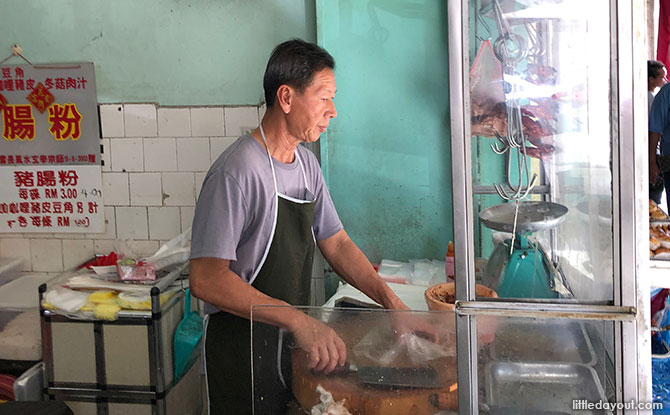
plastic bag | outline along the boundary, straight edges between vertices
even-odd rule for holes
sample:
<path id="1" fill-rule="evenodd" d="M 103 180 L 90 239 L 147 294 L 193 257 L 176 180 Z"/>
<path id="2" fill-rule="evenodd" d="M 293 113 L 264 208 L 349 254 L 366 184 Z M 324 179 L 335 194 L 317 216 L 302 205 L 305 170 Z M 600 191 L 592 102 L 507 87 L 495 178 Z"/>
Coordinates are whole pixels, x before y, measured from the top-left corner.
<path id="1" fill-rule="evenodd" d="M 321 385 L 317 385 L 316 391 L 319 393 L 320 397 L 319 396 L 320 403 L 311 408 L 311 415 L 351 415 L 344 405 L 345 401 L 344 399 L 336 402 L 333 398 L 331 393 L 324 389 Z"/>
<path id="2" fill-rule="evenodd" d="M 75 312 L 82 308 L 88 302 L 89 293 L 80 292 L 62 287 L 57 287 L 46 292 L 45 301 L 57 308 L 69 312 Z"/>
<path id="3" fill-rule="evenodd" d="M 181 234 L 177 236 L 160 247 L 158 251 L 151 256 L 142 259 L 143 262 L 150 264 L 154 267 L 156 271 L 163 269 L 171 265 L 180 264 L 188 260 L 190 255 L 190 244 L 191 228 L 189 228 Z"/>
<path id="4" fill-rule="evenodd" d="M 505 96 L 503 90 L 503 74 L 501 64 L 495 56 L 490 40 L 485 40 L 481 45 L 477 54 L 470 72 L 470 95 L 472 103 L 472 115 L 477 116 L 488 113 L 495 107 L 501 103 L 505 103 Z"/>
<path id="5" fill-rule="evenodd" d="M 421 365 L 425 363 L 442 357 L 455 356 L 456 352 L 455 347 L 455 342 L 443 343 L 435 343 L 413 333 L 405 333 L 400 336 L 393 346 L 389 349 L 379 348 L 380 344 L 384 344 L 382 333 L 378 330 L 372 330 L 365 336 L 360 341 L 353 349 L 354 355 L 369 359 L 379 366 L 389 366 L 402 356 L 407 356 L 412 363 L 416 365 Z"/>

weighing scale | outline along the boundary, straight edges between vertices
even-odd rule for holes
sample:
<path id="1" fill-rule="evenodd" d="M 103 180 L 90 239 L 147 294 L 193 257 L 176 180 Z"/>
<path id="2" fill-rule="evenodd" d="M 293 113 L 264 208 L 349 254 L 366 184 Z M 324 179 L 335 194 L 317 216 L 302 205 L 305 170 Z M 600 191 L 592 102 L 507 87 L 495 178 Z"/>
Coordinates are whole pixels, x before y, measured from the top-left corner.
<path id="1" fill-rule="evenodd" d="M 541 298 L 554 299 L 559 297 L 560 275 L 539 243 L 530 239 L 531 233 L 540 230 L 552 229 L 563 221 L 568 210 L 565 206 L 556 203 L 548 202 L 523 201 L 495 205 L 480 212 L 479 217 L 485 226 L 493 230 L 512 233 L 513 237 L 498 244 L 489 259 L 484 277 L 484 285 L 495 290 L 500 298 Z"/>

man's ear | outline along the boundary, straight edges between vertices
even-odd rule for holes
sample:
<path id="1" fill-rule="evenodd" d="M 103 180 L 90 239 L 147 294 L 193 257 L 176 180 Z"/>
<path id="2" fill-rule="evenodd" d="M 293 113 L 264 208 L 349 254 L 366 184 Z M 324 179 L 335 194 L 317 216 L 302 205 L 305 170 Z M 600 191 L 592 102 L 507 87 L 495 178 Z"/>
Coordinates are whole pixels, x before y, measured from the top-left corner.
<path id="1" fill-rule="evenodd" d="M 293 98 L 295 93 L 294 89 L 287 85 L 283 84 L 278 88 L 277 93 L 277 102 L 282 110 L 284 114 L 288 114 L 290 112 Z"/>

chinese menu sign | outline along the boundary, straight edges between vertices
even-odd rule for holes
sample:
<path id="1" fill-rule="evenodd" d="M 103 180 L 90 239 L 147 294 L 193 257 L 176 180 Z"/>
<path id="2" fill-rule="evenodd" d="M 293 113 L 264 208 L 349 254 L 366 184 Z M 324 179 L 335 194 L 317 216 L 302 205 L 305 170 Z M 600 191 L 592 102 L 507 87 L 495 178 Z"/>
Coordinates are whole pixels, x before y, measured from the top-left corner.
<path id="1" fill-rule="evenodd" d="M 75 63 L 52 65 L 0 65 L 0 184 L 0 232 L 104 232 L 104 216 L 100 159 L 100 140 L 93 63 Z"/>

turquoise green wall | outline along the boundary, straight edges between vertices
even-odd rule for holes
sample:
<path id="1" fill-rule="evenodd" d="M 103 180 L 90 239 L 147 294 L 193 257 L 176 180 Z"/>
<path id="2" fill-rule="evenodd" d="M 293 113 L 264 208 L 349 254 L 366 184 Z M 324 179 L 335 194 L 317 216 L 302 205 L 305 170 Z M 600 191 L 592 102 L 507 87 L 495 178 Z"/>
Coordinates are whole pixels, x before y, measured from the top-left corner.
<path id="1" fill-rule="evenodd" d="M 1 0 L 0 5 L 0 61 L 9 55 L 11 43 L 21 43 L 26 57 L 34 63 L 89 61 L 95 62 L 99 103 L 120 102 L 156 102 L 162 105 L 232 105 L 258 104 L 263 100 L 262 78 L 269 53 L 278 42 L 294 37 L 315 41 L 314 0 L 8 0 Z M 13 58 L 9 63 L 22 63 L 21 58 Z"/>
<path id="2" fill-rule="evenodd" d="M 321 140 L 322 159 L 333 198 L 346 230 L 372 261 L 378 261 L 383 258 L 402 260 L 413 258 L 443 258 L 448 240 L 453 239 L 449 115 L 447 16 L 445 0 L 436 0 L 414 3 L 399 0 L 345 1 L 317 0 L 317 21 L 318 41 L 336 58 L 336 78 L 338 89 L 335 100 L 339 114 Z"/>

